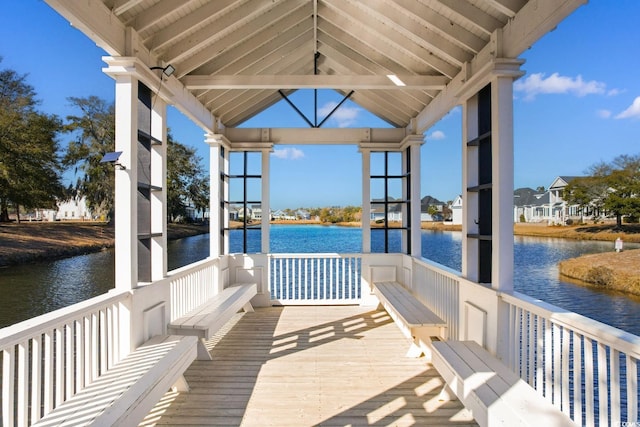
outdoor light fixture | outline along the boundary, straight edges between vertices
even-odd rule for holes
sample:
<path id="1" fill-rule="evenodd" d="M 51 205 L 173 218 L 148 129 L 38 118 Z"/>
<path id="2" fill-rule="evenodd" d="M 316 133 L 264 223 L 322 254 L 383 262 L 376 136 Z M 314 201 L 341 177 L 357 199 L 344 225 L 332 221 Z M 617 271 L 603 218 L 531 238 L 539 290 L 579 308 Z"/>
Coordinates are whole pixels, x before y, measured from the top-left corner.
<path id="1" fill-rule="evenodd" d="M 397 86 L 406 86 L 406 84 L 396 75 L 387 75 L 387 79 L 388 78 Z"/>
<path id="2" fill-rule="evenodd" d="M 174 67 L 170 64 L 166 65 L 168 66 L 162 67 L 158 66 L 152 67 L 149 68 L 152 70 L 162 70 L 162 72 L 165 76 L 170 77 L 175 71 L 175 67 Z"/>
<path id="3" fill-rule="evenodd" d="M 118 151 L 116 152 L 109 152 L 104 155 L 100 162 L 101 163 L 110 163 L 122 170 L 126 170 L 125 166 L 118 162 L 119 158 L 122 153 L 122 151 Z"/>

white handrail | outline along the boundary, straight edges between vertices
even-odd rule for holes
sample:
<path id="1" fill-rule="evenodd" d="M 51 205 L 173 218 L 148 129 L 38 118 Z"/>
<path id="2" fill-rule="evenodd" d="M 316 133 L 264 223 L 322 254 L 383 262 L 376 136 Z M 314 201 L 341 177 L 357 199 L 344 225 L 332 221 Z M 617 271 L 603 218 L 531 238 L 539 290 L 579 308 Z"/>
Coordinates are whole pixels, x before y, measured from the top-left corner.
<path id="1" fill-rule="evenodd" d="M 413 258 L 411 290 L 422 303 L 439 316 L 447 323 L 446 333 L 448 339 L 455 340 L 459 338 L 460 330 L 460 305 L 459 301 L 460 289 L 460 273 L 429 260 Z"/>
<path id="2" fill-rule="evenodd" d="M 0 329 L 0 353 L 2 360 L 2 380 L 0 385 L 2 398 L 2 425 L 13 426 L 29 426 L 96 379 L 103 372 L 118 361 L 130 349 L 121 347 L 121 334 L 129 331 L 128 315 L 122 315 L 121 310 L 129 310 L 131 293 L 115 290 L 82 302 Z"/>
<path id="3" fill-rule="evenodd" d="M 272 301 L 287 304 L 350 304 L 359 303 L 361 296 L 361 254 L 311 253 L 309 254 L 269 254 L 269 286 Z"/>
<path id="4" fill-rule="evenodd" d="M 208 299 L 214 296 L 216 292 L 216 270 L 219 263 L 219 258 L 209 258 L 169 272 L 166 279 L 169 283 L 171 307 L 170 313 L 171 321 L 175 320 L 201 304 Z"/>
<path id="5" fill-rule="evenodd" d="M 509 353 L 505 356 L 511 368 L 540 393 L 580 425 L 620 425 L 622 421 L 638 419 L 638 366 L 640 358 L 640 337 L 519 293 L 501 293 L 500 297 L 508 306 Z"/>

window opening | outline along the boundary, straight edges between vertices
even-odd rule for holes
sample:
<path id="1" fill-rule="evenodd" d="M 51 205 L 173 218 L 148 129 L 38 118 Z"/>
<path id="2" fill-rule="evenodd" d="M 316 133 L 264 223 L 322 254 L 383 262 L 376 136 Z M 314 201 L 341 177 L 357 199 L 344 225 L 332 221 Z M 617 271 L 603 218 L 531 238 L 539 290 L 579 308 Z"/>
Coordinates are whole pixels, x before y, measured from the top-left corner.
<path id="1" fill-rule="evenodd" d="M 371 220 L 372 252 L 378 252 L 391 253 L 395 252 L 408 253 L 411 246 L 410 237 L 410 226 L 411 222 L 410 213 L 410 201 L 408 197 L 410 193 L 410 154 L 407 150 L 403 152 L 392 152 L 388 151 L 371 153 L 371 171 L 370 180 L 372 198 L 371 202 Z"/>
<path id="2" fill-rule="evenodd" d="M 228 246 L 223 248 L 223 253 L 257 253 L 261 251 L 261 221 L 262 215 L 261 190 L 262 186 L 261 163 L 262 152 L 241 151 L 229 153 L 229 173 L 223 173 L 223 181 L 226 185 L 226 192 L 224 192 L 223 211 L 228 212 L 228 219 L 223 226 L 222 234 L 227 238 L 222 241 L 227 242 Z M 258 233 L 252 234 L 249 238 L 249 233 Z"/>

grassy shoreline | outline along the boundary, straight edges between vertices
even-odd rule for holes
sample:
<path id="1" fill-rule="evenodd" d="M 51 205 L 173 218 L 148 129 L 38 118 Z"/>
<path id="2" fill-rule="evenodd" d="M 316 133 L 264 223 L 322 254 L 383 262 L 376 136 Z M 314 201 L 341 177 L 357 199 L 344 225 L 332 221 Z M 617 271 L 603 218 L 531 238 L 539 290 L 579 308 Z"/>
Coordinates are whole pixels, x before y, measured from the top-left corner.
<path id="1" fill-rule="evenodd" d="M 584 256 L 564 261 L 559 265 L 560 273 L 566 277 L 593 286 L 640 295 L 640 274 L 637 267 L 640 263 L 640 249 L 617 253 L 613 251 L 613 243 L 618 236 L 625 242 L 633 242 L 640 243 L 640 224 L 626 224 L 619 230 L 612 224 L 561 226 L 548 226 L 544 224 L 528 224 L 519 223 L 514 225 L 514 235 L 605 241 L 612 241 L 612 252 Z M 0 224 L 0 267 L 44 261 L 105 250 L 114 246 L 114 231 L 112 225 L 96 222 L 66 222 L 46 223 L 25 222 L 18 224 L 14 223 Z M 209 232 L 207 226 L 198 225 L 168 224 L 168 239 L 175 239 Z M 460 225 L 433 222 L 422 224 L 423 229 L 437 231 L 461 231 Z M 315 221 L 279 221 L 273 223 L 294 225 L 307 224 L 321 224 Z M 360 227 L 360 223 L 344 223 L 334 225 Z"/>

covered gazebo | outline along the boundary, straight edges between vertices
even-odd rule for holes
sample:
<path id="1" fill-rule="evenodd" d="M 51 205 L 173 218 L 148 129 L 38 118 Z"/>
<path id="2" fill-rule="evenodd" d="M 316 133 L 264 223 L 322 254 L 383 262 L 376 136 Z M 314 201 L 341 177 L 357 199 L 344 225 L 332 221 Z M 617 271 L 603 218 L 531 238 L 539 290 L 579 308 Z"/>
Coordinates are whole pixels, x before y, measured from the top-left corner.
<path id="1" fill-rule="evenodd" d="M 578 422 L 593 423 L 595 405 L 601 421 L 620 419 L 620 362 L 606 354 L 625 355 L 627 372 L 637 373 L 638 343 L 569 313 L 513 292 L 513 82 L 524 74 L 520 55 L 586 1 L 582 0 L 130 0 L 45 1 L 106 52 L 104 71 L 115 80 L 116 146 L 122 168 L 116 168 L 116 290 L 82 306 L 87 325 L 108 335 L 82 348 L 101 352 L 97 372 L 122 359 L 153 336 L 166 334 L 171 323 L 238 282 L 255 285 L 252 307 L 283 305 L 377 305 L 374 283 L 397 282 L 443 320 L 443 340 L 475 342 L 506 365 L 558 409 Z M 363 247 L 360 254 L 269 254 L 270 154 L 276 146 L 286 144 L 356 144 L 361 154 Z M 177 271 L 167 271 L 166 178 L 167 105 L 173 105 L 204 131 L 203 142 L 210 147 L 210 257 Z M 457 273 L 421 258 L 420 187 L 421 146 L 429 129 L 456 106 L 462 106 L 462 270 Z M 319 117 L 308 118 L 288 98 L 298 89 L 332 89 L 391 125 L 387 128 L 328 129 Z M 392 182 L 403 190 L 401 200 L 392 200 L 401 217 L 401 242 L 398 248 L 384 244 L 384 253 L 372 253 L 371 233 L 388 230 L 388 223 L 373 231 L 368 219 L 375 208 L 388 214 L 391 198 L 373 200 L 371 190 L 373 182 L 384 187 Z M 229 253 L 230 205 L 261 209 L 260 252 Z M 246 128 L 241 124 L 283 99 L 292 104 L 292 114 L 301 114 L 309 128 Z M 259 182 L 260 195 L 231 200 L 230 184 L 246 188 L 248 181 Z M 402 173 L 372 171 L 372 156 L 383 156 L 385 164 L 396 161 Z M 637 382 L 626 383 L 628 415 L 637 417 Z M 231 154 L 245 162 L 244 173 L 230 173 Z M 15 332 L 22 339 L 49 333 L 47 328 L 28 336 L 29 328 Z M 69 308 L 63 316 L 78 328 L 86 322 L 73 317 Z M 249 156 L 258 169 L 249 171 L 246 166 Z M 600 374 L 594 388 L 594 371 Z"/>

